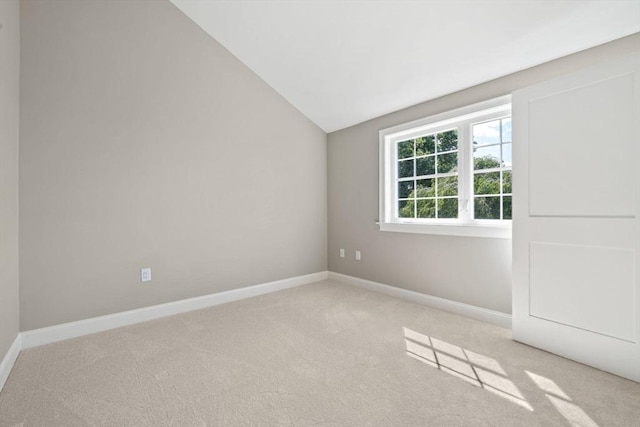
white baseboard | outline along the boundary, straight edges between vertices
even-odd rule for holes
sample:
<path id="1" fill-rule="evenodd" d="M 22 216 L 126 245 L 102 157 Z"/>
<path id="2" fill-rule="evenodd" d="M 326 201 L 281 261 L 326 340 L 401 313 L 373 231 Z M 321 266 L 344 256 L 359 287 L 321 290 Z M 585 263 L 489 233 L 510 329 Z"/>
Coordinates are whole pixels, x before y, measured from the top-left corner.
<path id="1" fill-rule="evenodd" d="M 404 289 L 388 285 L 334 272 L 328 272 L 329 280 L 333 280 L 397 298 L 442 310 L 506 328 L 511 329 L 511 315 L 475 306 Z"/>
<path id="2" fill-rule="evenodd" d="M 315 273 L 227 291 L 203 296 L 186 299 L 118 313 L 68 323 L 22 332 L 21 337 L 22 341 L 21 348 L 25 349 L 116 328 L 195 310 L 265 294 L 328 279 L 328 271 Z"/>
<path id="3" fill-rule="evenodd" d="M 17 359 L 22 347 L 22 338 L 19 332 L 15 339 L 5 356 L 0 363 L 0 391 L 2 390 Z"/>
<path id="4" fill-rule="evenodd" d="M 0 389 L 1 391 L 21 350 L 107 330 L 213 306 L 329 279 L 344 283 L 412 302 L 432 307 L 507 328 L 511 328 L 511 316 L 503 313 L 424 294 L 338 273 L 325 271 L 242 288 L 123 312 L 22 332 L 17 336 L 9 350 L 0 364 Z"/>

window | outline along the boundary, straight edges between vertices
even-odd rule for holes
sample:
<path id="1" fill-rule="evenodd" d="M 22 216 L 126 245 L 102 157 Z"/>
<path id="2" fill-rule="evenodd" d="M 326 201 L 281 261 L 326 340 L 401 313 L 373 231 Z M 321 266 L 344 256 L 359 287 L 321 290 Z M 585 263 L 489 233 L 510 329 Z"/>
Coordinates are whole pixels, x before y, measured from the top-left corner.
<path id="1" fill-rule="evenodd" d="M 473 158 L 473 171 L 474 219 L 496 219 L 511 220 L 512 171 L 511 128 L 511 117 L 505 117 L 485 122 L 474 124 L 472 128 Z"/>
<path id="2" fill-rule="evenodd" d="M 380 131 L 380 230 L 393 231 L 511 238 L 512 186 L 512 164 L 511 111 L 510 96 L 493 100 Z"/>

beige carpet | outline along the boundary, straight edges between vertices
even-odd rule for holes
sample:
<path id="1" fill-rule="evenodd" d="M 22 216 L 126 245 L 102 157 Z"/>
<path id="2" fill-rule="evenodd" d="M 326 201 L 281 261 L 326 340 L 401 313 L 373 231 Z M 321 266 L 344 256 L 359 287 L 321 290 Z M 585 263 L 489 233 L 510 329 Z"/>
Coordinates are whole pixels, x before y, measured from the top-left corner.
<path id="1" fill-rule="evenodd" d="M 508 330 L 333 282 L 327 281 L 237 302 L 23 351 L 0 396 L 0 426 L 17 426 L 367 426 L 640 426 L 640 384 L 635 383 L 512 341 Z"/>

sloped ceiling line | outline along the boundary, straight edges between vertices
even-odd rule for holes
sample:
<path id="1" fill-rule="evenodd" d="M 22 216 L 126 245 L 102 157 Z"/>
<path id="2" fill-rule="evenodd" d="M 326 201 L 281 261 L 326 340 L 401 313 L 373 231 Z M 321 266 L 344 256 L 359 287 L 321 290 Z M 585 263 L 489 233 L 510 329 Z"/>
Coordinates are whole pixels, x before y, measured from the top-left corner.
<path id="1" fill-rule="evenodd" d="M 169 0 L 310 119 L 328 133 L 392 112 L 635 33 L 640 31 L 640 0 L 602 1 L 476 0 L 370 1 L 359 0 L 321 1 Z"/>

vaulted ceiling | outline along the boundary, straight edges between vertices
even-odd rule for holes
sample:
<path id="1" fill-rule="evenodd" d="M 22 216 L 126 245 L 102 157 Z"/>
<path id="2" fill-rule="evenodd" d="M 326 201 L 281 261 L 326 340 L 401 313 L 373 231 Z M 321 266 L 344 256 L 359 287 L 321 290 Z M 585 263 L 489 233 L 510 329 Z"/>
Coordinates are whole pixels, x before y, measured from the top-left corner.
<path id="1" fill-rule="evenodd" d="M 338 130 L 391 112 L 521 70 L 640 31 L 640 0 L 571 1 L 521 0 L 424 0 L 420 1 L 312 0 L 287 1 L 199 0 L 171 0 L 175 5 L 303 113 L 327 132 Z"/>

